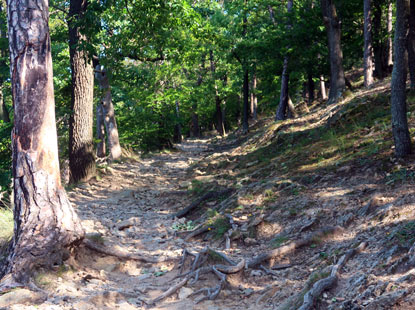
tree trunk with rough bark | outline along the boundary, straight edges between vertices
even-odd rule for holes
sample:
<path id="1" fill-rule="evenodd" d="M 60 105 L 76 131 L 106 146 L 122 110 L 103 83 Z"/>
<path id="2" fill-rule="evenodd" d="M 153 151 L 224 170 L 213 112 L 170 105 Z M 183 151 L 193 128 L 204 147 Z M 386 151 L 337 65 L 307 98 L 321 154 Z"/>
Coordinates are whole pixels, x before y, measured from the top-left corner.
<path id="1" fill-rule="evenodd" d="M 120 158 L 122 154 L 121 147 L 119 141 L 119 137 L 114 108 L 112 101 L 111 87 L 110 86 L 107 71 L 101 66 L 96 67 L 96 77 L 99 82 L 99 85 L 103 93 L 102 97 L 99 104 L 102 106 L 103 117 L 107 136 L 107 142 L 110 158 L 112 160 L 116 160 Z"/>
<path id="2" fill-rule="evenodd" d="M 392 128 L 395 145 L 395 155 L 398 157 L 404 157 L 411 153 L 411 141 L 408 128 L 407 117 L 406 92 L 407 68 L 407 42 L 408 24 L 409 0 L 396 0 L 396 16 L 395 31 L 394 50 L 395 58 L 392 75 L 391 88 L 391 104 Z"/>
<path id="3" fill-rule="evenodd" d="M 249 74 L 248 69 L 244 69 L 244 73 L 243 92 L 243 118 L 242 122 L 243 132 L 245 134 L 249 132 L 249 125 L 248 121 L 249 113 Z"/>
<path id="4" fill-rule="evenodd" d="M 373 82 L 373 58 L 372 35 L 372 0 L 364 0 L 364 59 L 364 86 L 368 88 L 372 86 Z"/>
<path id="5" fill-rule="evenodd" d="M 285 55 L 283 64 L 283 68 L 281 80 L 281 84 L 280 99 L 278 107 L 275 118 L 275 120 L 285 120 L 287 117 L 288 99 L 289 77 L 288 65 L 289 63 L 289 55 Z M 293 0 L 288 0 L 287 3 L 287 11 L 289 14 L 292 12 L 293 6 Z M 290 31 L 292 27 L 291 23 L 287 26 L 287 30 Z"/>
<path id="6" fill-rule="evenodd" d="M 2 285 L 17 283 L 27 283 L 34 269 L 39 266 L 50 266 L 60 263 L 69 256 L 69 250 L 83 240 L 84 232 L 79 219 L 71 205 L 61 184 L 59 168 L 52 70 L 51 48 L 48 25 L 48 1 L 35 0 L 31 2 L 19 0 L 10 0 L 8 4 L 8 20 L 10 40 L 12 93 L 14 105 L 15 124 L 12 136 L 13 161 L 14 205 L 14 234 L 6 264 L 0 267 L 3 278 Z"/>
<path id="7" fill-rule="evenodd" d="M 343 54 L 341 46 L 341 24 L 337 14 L 336 8 L 333 0 L 321 0 L 321 7 L 322 9 L 324 22 L 326 26 L 328 37 L 328 43 L 330 58 L 330 82 L 329 103 L 335 103 L 341 96 L 346 86 L 343 65 Z"/>
<path id="8" fill-rule="evenodd" d="M 315 90 L 315 85 L 312 74 L 310 73 L 308 73 L 307 82 L 307 83 L 308 102 L 311 103 L 315 100 L 314 92 Z"/>
<path id="9" fill-rule="evenodd" d="M 393 1 L 389 0 L 387 18 L 387 27 L 388 39 L 387 38 L 388 45 L 387 67 L 392 67 L 393 65 L 393 49 L 394 49 L 392 40 L 393 32 Z"/>
<path id="10" fill-rule="evenodd" d="M 70 59 L 72 75 L 72 84 L 71 101 L 72 113 L 70 118 L 69 139 L 69 153 L 70 181 L 72 183 L 88 180 L 96 174 L 96 170 L 93 140 L 93 88 L 94 78 L 92 61 L 89 58 L 87 52 L 82 50 L 81 43 L 87 40 L 85 35 L 81 34 L 78 23 L 85 13 L 88 5 L 87 0 L 71 0 L 68 18 L 69 40 Z"/>
<path id="11" fill-rule="evenodd" d="M 409 29 L 407 46 L 408 52 L 408 61 L 411 84 L 411 88 L 414 89 L 415 87 L 415 0 L 410 0 L 410 4 L 409 25 Z"/>

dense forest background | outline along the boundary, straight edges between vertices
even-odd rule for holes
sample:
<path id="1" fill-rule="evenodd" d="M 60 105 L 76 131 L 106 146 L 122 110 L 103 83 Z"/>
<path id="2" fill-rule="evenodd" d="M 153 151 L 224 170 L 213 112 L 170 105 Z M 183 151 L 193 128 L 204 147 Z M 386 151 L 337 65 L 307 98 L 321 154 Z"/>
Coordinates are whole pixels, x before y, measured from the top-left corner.
<path id="1" fill-rule="evenodd" d="M 62 160 L 68 158 L 69 126 L 71 111 L 71 91 L 72 87 L 68 25 L 79 28 L 82 40 L 72 42 L 73 48 L 84 51 L 84 57 L 94 61 L 95 73 L 98 64 L 106 73 L 111 90 L 121 145 L 134 150 L 150 151 L 172 146 L 173 142 L 180 142 L 181 136 L 197 137 L 215 129 L 220 136 L 239 127 L 248 130 L 248 119 L 274 114 L 280 102 L 284 109 L 284 100 L 293 104 L 297 111 L 304 111 L 316 100 L 327 99 L 322 83 L 330 89 L 330 59 L 328 39 L 330 32 L 326 7 L 332 7 L 341 32 L 341 49 L 344 70 L 362 67 L 364 40 L 364 1 L 259 1 L 122 1 L 112 0 L 83 2 L 82 13 L 73 13 L 69 2 L 52 1 L 50 5 L 50 21 L 60 156 Z M 10 135 L 13 117 L 9 73 L 5 2 L 0 13 L 1 40 L 0 45 L 0 87 L 3 103 L 0 115 L 3 120 L 0 127 L 1 185 L 6 187 L 10 178 Z M 392 31 L 390 27 L 393 3 L 385 0 L 372 2 L 372 20 L 374 71 L 376 77 L 383 79 L 389 72 Z M 103 91 L 96 78 L 93 103 L 98 106 Z M 291 108 L 276 117 L 281 119 L 296 113 Z M 362 79 L 353 86 L 346 78 L 349 92 L 362 83 Z M 101 142 L 99 136 L 95 135 L 95 143 Z"/>

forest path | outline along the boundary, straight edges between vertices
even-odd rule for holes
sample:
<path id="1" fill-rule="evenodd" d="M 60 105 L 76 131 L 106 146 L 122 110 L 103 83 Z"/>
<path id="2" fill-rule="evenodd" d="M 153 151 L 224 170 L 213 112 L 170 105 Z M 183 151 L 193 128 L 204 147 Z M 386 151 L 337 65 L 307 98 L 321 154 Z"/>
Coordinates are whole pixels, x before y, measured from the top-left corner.
<path id="1" fill-rule="evenodd" d="M 169 287 L 169 281 L 176 275 L 176 271 L 170 272 L 176 265 L 182 253 L 183 239 L 173 238 L 171 226 L 175 223 L 170 214 L 187 205 L 187 170 L 191 164 L 199 160 L 209 150 L 207 140 L 189 140 L 179 145 L 180 151 L 158 154 L 148 158 L 124 161 L 101 167 L 100 178 L 80 185 L 70 191 L 68 195 L 82 221 L 88 237 L 96 242 L 102 242 L 110 248 L 119 248 L 151 258 L 156 258 L 166 262 L 156 263 L 148 263 L 131 260 L 121 260 L 115 257 L 97 253 L 83 247 L 74 261 L 59 267 L 55 272 L 41 273 L 36 277 L 36 284 L 44 289 L 48 296 L 44 302 L 35 306 L 25 306 L 21 304 L 12 305 L 10 309 L 77 310 L 102 309 L 142 309 L 149 308 L 141 301 L 155 298 Z M 180 301 L 159 303 L 150 309 L 216 309 L 209 301 L 195 308 L 192 300 L 182 297 Z"/>

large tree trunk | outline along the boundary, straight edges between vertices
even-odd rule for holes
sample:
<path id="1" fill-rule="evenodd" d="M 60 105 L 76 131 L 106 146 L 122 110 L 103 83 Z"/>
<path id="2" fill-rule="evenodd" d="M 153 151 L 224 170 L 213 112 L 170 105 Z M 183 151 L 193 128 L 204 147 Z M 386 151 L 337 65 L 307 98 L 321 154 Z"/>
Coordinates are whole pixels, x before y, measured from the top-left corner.
<path id="1" fill-rule="evenodd" d="M 275 118 L 275 120 L 285 120 L 287 116 L 288 99 L 289 77 L 288 65 L 289 63 L 289 56 L 285 54 L 283 65 L 281 84 L 280 99 L 278 107 Z M 293 4 L 293 0 L 288 0 L 287 3 L 287 10 L 289 14 L 292 12 Z M 287 28 L 289 32 L 291 28 L 292 27 L 291 23 L 290 23 Z"/>
<path id="2" fill-rule="evenodd" d="M 407 120 L 406 91 L 407 69 L 407 40 L 408 24 L 409 0 L 396 0 L 396 15 L 395 32 L 394 49 L 395 59 L 393 68 L 391 86 L 391 104 L 392 128 L 395 145 L 395 153 L 397 157 L 404 157 L 411 153 L 411 143 Z"/>
<path id="3" fill-rule="evenodd" d="M 390 69 L 393 65 L 393 44 L 392 40 L 393 30 L 393 0 L 389 0 L 388 6 L 387 21 L 387 27 L 388 37 L 387 42 L 388 50 L 387 65 Z"/>
<path id="4" fill-rule="evenodd" d="M 79 20 L 82 19 L 87 7 L 87 0 L 71 0 L 68 21 L 70 58 L 72 74 L 72 85 L 71 100 L 72 112 L 70 120 L 69 137 L 69 154 L 70 182 L 74 183 L 87 180 L 96 174 L 96 169 L 93 142 L 93 88 L 94 78 L 92 62 L 89 58 L 87 52 L 83 50 L 80 44 L 86 40 L 85 36 L 80 33 L 79 24 Z"/>
<path id="5" fill-rule="evenodd" d="M 330 78 L 330 82 L 329 103 L 335 103 L 341 96 L 346 86 L 345 77 L 343 66 L 343 55 L 341 45 L 341 25 L 337 13 L 335 5 L 333 0 L 321 0 L 321 4 L 324 22 L 326 26 L 328 37 L 328 43 L 330 58 L 330 67 L 331 73 Z"/>
<path id="6" fill-rule="evenodd" d="M 409 25 L 409 29 L 407 46 L 408 52 L 408 59 L 409 69 L 411 84 L 411 88 L 414 89 L 415 87 L 415 0 L 410 0 L 410 4 Z"/>
<path id="7" fill-rule="evenodd" d="M 370 0 L 364 0 L 364 84 L 366 88 L 370 87 L 373 83 L 373 64 L 372 35 L 372 11 L 371 7 L 372 1 Z"/>
<path id="8" fill-rule="evenodd" d="M 99 83 L 100 87 L 103 92 L 103 95 L 99 104 L 103 106 L 102 107 L 103 117 L 107 135 L 107 142 L 109 151 L 110 159 L 112 160 L 116 160 L 120 158 L 122 154 L 121 147 L 119 141 L 119 137 L 114 108 L 112 101 L 111 88 L 109 82 L 108 75 L 106 71 L 101 65 L 96 68 L 96 76 Z"/>
<path id="9" fill-rule="evenodd" d="M 12 92 L 14 104 L 15 125 L 12 136 L 13 154 L 14 212 L 14 235 L 6 265 L 1 267 L 1 275 L 8 274 L 3 283 L 12 282 L 28 282 L 32 270 L 39 265 L 48 266 L 61 263 L 64 258 L 68 256 L 68 249 L 82 240 L 84 232 L 79 219 L 71 206 L 61 183 L 58 158 L 57 137 L 55 120 L 51 49 L 48 25 L 48 1 L 35 0 L 31 2 L 19 0 L 10 0 L 8 6 L 9 37 L 14 39 L 10 40 L 12 84 Z"/>

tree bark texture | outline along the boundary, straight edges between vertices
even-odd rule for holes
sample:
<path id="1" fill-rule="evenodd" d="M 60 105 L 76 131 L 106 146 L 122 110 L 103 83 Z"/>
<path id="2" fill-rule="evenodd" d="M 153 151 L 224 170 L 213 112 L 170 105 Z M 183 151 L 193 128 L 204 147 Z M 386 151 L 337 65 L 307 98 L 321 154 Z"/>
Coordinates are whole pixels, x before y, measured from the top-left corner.
<path id="1" fill-rule="evenodd" d="M 107 142 L 109 151 L 110 159 L 112 160 L 116 160 L 120 158 L 122 154 L 121 147 L 119 141 L 119 137 L 114 108 L 112 101 L 111 87 L 110 87 L 108 75 L 105 69 L 101 66 L 97 70 L 96 76 L 100 87 L 103 92 L 103 95 L 99 104 L 102 106 L 102 110 L 105 127 L 107 136 Z"/>
<path id="2" fill-rule="evenodd" d="M 289 78 L 288 63 L 289 65 L 289 55 L 285 55 L 283 65 L 283 69 L 282 73 L 281 82 L 280 99 L 275 118 L 275 120 L 285 120 L 287 117 L 288 98 Z M 292 12 L 293 6 L 293 0 L 288 0 L 287 3 L 287 11 L 289 14 Z M 291 31 L 292 26 L 291 23 L 287 26 L 287 31 Z"/>
<path id="3" fill-rule="evenodd" d="M 391 88 L 391 105 L 392 127 L 395 145 L 395 155 L 398 157 L 404 157 L 411 153 L 411 143 L 407 120 L 406 91 L 407 69 L 407 44 L 408 24 L 409 0 L 396 0 L 396 16 L 395 31 L 394 50 L 395 58 L 392 75 Z"/>
<path id="4" fill-rule="evenodd" d="M 409 25 L 409 29 L 407 46 L 408 52 L 408 65 L 410 76 L 411 84 L 411 88 L 414 89 L 415 87 L 415 0 L 410 0 L 410 4 Z"/>
<path id="5" fill-rule="evenodd" d="M 387 63 L 388 67 L 394 66 L 393 65 L 393 44 L 392 40 L 393 26 L 393 1 L 389 0 L 388 6 L 387 21 L 388 42 L 388 54 Z"/>
<path id="6" fill-rule="evenodd" d="M 373 57 L 372 34 L 372 0 L 363 0 L 364 6 L 364 86 L 368 88 L 373 84 Z"/>
<path id="7" fill-rule="evenodd" d="M 284 120 L 287 118 L 288 96 L 289 79 L 288 66 L 289 57 L 285 56 L 284 60 L 282 76 L 281 83 L 281 88 L 279 105 L 278 106 L 276 115 L 275 120 Z"/>
<path id="8" fill-rule="evenodd" d="M 94 176 L 96 172 L 93 139 L 93 88 L 94 78 L 92 61 L 88 57 L 87 52 L 81 49 L 80 44 L 87 39 L 81 34 L 78 22 L 82 18 L 86 11 L 87 7 L 87 0 L 71 0 L 68 19 L 70 59 L 72 75 L 72 84 L 71 101 L 72 113 L 70 118 L 69 143 L 69 152 L 70 182 L 74 183 L 87 180 Z"/>
<path id="9" fill-rule="evenodd" d="M 307 80 L 307 84 L 308 102 L 311 104 L 315 99 L 314 93 L 315 89 L 315 85 L 312 74 L 310 73 L 308 73 Z"/>
<path id="10" fill-rule="evenodd" d="M 61 184 L 58 157 L 57 137 L 55 120 L 51 49 L 48 25 L 48 1 L 35 0 L 31 2 L 20 0 L 10 0 L 8 4 L 8 19 L 10 44 L 11 76 L 15 123 L 12 135 L 14 200 L 14 236 L 10 247 L 11 251 L 5 265 L 0 268 L 0 275 L 9 275 L 5 278 L 15 282 L 27 283 L 34 268 L 38 266 L 50 266 L 57 263 L 61 263 L 70 248 L 82 240 L 84 233 L 79 219 L 71 205 Z"/>
<path id="11" fill-rule="evenodd" d="M 330 82 L 329 103 L 335 103 L 341 96 L 346 86 L 345 81 L 345 76 L 343 66 L 343 54 L 341 46 L 341 25 L 339 20 L 334 2 L 334 0 L 321 0 L 321 4 L 324 22 L 326 26 L 328 37 L 328 43 L 330 59 Z"/>

